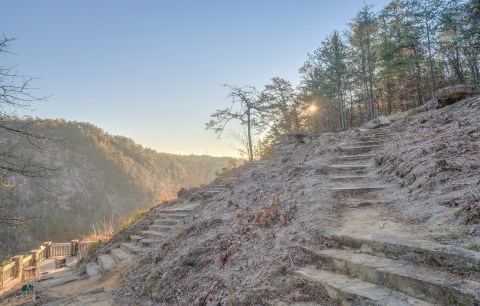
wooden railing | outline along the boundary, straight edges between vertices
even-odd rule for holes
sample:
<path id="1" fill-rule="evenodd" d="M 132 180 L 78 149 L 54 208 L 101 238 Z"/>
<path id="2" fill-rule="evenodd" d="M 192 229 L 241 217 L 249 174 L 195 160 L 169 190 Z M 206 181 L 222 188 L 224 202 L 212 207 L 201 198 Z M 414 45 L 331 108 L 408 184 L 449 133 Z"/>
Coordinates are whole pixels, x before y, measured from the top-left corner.
<path id="1" fill-rule="evenodd" d="M 71 243 L 53 243 L 51 246 L 50 253 L 50 257 L 59 256 L 64 256 L 66 255 L 71 257 L 72 249 Z"/>
<path id="2" fill-rule="evenodd" d="M 39 249 L 33 250 L 28 254 L 24 255 L 18 255 L 11 258 L 8 263 L 0 267 L 0 289 L 2 289 L 6 283 L 12 281 L 12 280 L 23 281 L 35 275 L 39 264 L 45 260 L 61 256 L 83 256 L 88 252 L 89 246 L 95 241 L 84 241 L 80 242 L 77 240 L 72 240 L 71 242 L 65 243 L 59 243 L 45 242 Z"/>
<path id="3" fill-rule="evenodd" d="M 33 255 L 31 254 L 29 255 L 24 257 L 22 260 L 23 267 L 28 267 L 33 265 Z"/>
<path id="4" fill-rule="evenodd" d="M 15 263 L 13 262 L 11 262 L 2 267 L 1 279 L 0 280 L 3 283 L 7 282 L 12 279 L 15 278 Z"/>

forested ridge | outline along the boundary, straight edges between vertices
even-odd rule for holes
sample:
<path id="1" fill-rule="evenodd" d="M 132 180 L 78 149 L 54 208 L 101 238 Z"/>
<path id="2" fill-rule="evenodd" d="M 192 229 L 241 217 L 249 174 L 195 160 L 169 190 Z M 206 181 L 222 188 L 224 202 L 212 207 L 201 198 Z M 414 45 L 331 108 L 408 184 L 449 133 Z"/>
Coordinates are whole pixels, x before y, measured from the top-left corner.
<path id="1" fill-rule="evenodd" d="M 252 93 L 251 88 L 242 91 L 259 107 L 254 110 L 260 119 L 252 122 L 258 140 L 254 144 L 257 158 L 270 155 L 272 146 L 282 133 L 339 131 L 357 126 L 380 115 L 386 115 L 420 106 L 434 98 L 436 89 L 455 84 L 476 84 L 480 82 L 479 58 L 480 46 L 480 2 L 476 0 L 394 0 L 378 11 L 366 5 L 352 18 L 345 31 L 334 30 L 322 40 L 319 47 L 311 52 L 300 70 L 301 84 L 295 88 L 290 81 L 277 77 L 272 78 L 262 91 Z"/>
<path id="2" fill-rule="evenodd" d="M 207 156 L 184 156 L 157 152 L 149 148 L 145 148 L 126 137 L 110 135 L 92 124 L 59 120 L 28 119 L 10 122 L 12 126 L 29 124 L 30 128 L 49 136 L 48 147 L 38 142 L 34 146 L 22 135 L 2 134 L 0 140 L 3 148 L 9 147 L 11 152 L 15 152 L 35 164 L 40 164 L 55 170 L 54 174 L 46 178 L 27 177 L 10 173 L 5 176 L 4 181 L 14 187 L 0 189 L 2 217 L 12 220 L 22 219 L 21 225 L 16 228 L 2 226 L 0 237 L 0 256 L 34 248 L 44 241 L 66 241 L 88 234 L 97 223 L 106 222 L 115 226 L 141 209 L 146 209 L 165 200 L 175 197 L 178 190 L 208 183 L 215 177 L 214 172 L 226 165 L 228 158 L 218 158 Z"/>

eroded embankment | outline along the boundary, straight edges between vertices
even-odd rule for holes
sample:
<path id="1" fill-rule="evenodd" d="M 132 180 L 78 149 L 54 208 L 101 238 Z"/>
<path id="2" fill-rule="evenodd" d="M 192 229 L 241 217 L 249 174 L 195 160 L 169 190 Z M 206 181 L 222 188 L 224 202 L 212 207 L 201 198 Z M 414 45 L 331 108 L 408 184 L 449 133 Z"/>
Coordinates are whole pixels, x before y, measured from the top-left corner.
<path id="1" fill-rule="evenodd" d="M 386 194 L 392 201 L 398 217 L 423 224 L 430 232 L 432 237 L 443 242 L 462 244 L 466 247 L 479 250 L 480 246 L 480 226 L 480 97 L 476 96 L 462 101 L 444 108 L 418 114 L 393 123 L 390 127 L 392 131 L 391 136 L 384 144 L 383 150 L 378 153 L 377 164 L 383 179 L 398 188 L 393 188 Z"/>

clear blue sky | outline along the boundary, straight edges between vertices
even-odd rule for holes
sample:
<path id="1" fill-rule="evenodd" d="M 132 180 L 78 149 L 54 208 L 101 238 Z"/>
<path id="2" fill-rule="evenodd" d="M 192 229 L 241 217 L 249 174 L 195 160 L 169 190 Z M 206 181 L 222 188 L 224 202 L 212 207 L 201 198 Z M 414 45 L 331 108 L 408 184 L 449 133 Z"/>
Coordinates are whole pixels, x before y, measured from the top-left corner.
<path id="1" fill-rule="evenodd" d="M 307 58 L 307 54 L 317 48 L 324 37 L 335 29 L 343 30 L 346 24 L 366 2 L 378 10 L 386 4 L 388 0 L 263 0 L 249 1 L 231 0 L 163 1 L 79 0 L 75 1 L 55 0 L 0 0 L 1 16 L 0 29 L 6 36 L 20 38 L 11 44 L 11 50 L 17 55 L 1 55 L 2 64 L 19 64 L 18 70 L 25 74 L 44 77 L 35 83 L 39 88 L 38 94 L 52 95 L 49 101 L 38 104 L 31 116 L 90 122 L 113 134 L 124 135 L 145 146 L 164 152 L 187 154 L 238 155 L 232 148 L 235 142 L 228 137 L 228 133 L 219 141 L 211 131 L 204 131 L 204 123 L 208 121 L 211 113 L 227 104 L 225 83 L 239 86 L 252 85 L 260 89 L 273 77 L 278 76 L 299 84 L 298 70 Z"/>

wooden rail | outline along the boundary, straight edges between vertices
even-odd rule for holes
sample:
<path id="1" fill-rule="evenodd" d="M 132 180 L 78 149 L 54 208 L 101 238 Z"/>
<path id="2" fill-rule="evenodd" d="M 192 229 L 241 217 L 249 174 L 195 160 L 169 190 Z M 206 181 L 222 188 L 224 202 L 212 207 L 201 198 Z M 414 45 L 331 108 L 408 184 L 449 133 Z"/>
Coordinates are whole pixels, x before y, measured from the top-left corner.
<path id="1" fill-rule="evenodd" d="M 0 267 L 0 289 L 2 289 L 6 283 L 16 280 L 23 281 L 35 275 L 39 264 L 45 260 L 60 256 L 83 256 L 87 253 L 90 246 L 95 241 L 84 241 L 80 242 L 77 240 L 72 240 L 71 242 L 63 243 L 58 243 L 46 242 L 41 245 L 39 249 L 33 250 L 29 253 L 25 255 L 18 255 L 11 258 L 7 263 Z"/>
<path id="2" fill-rule="evenodd" d="M 72 252 L 71 249 L 72 248 L 71 243 L 53 243 L 51 246 L 50 253 L 50 257 L 59 256 L 70 256 Z"/>

